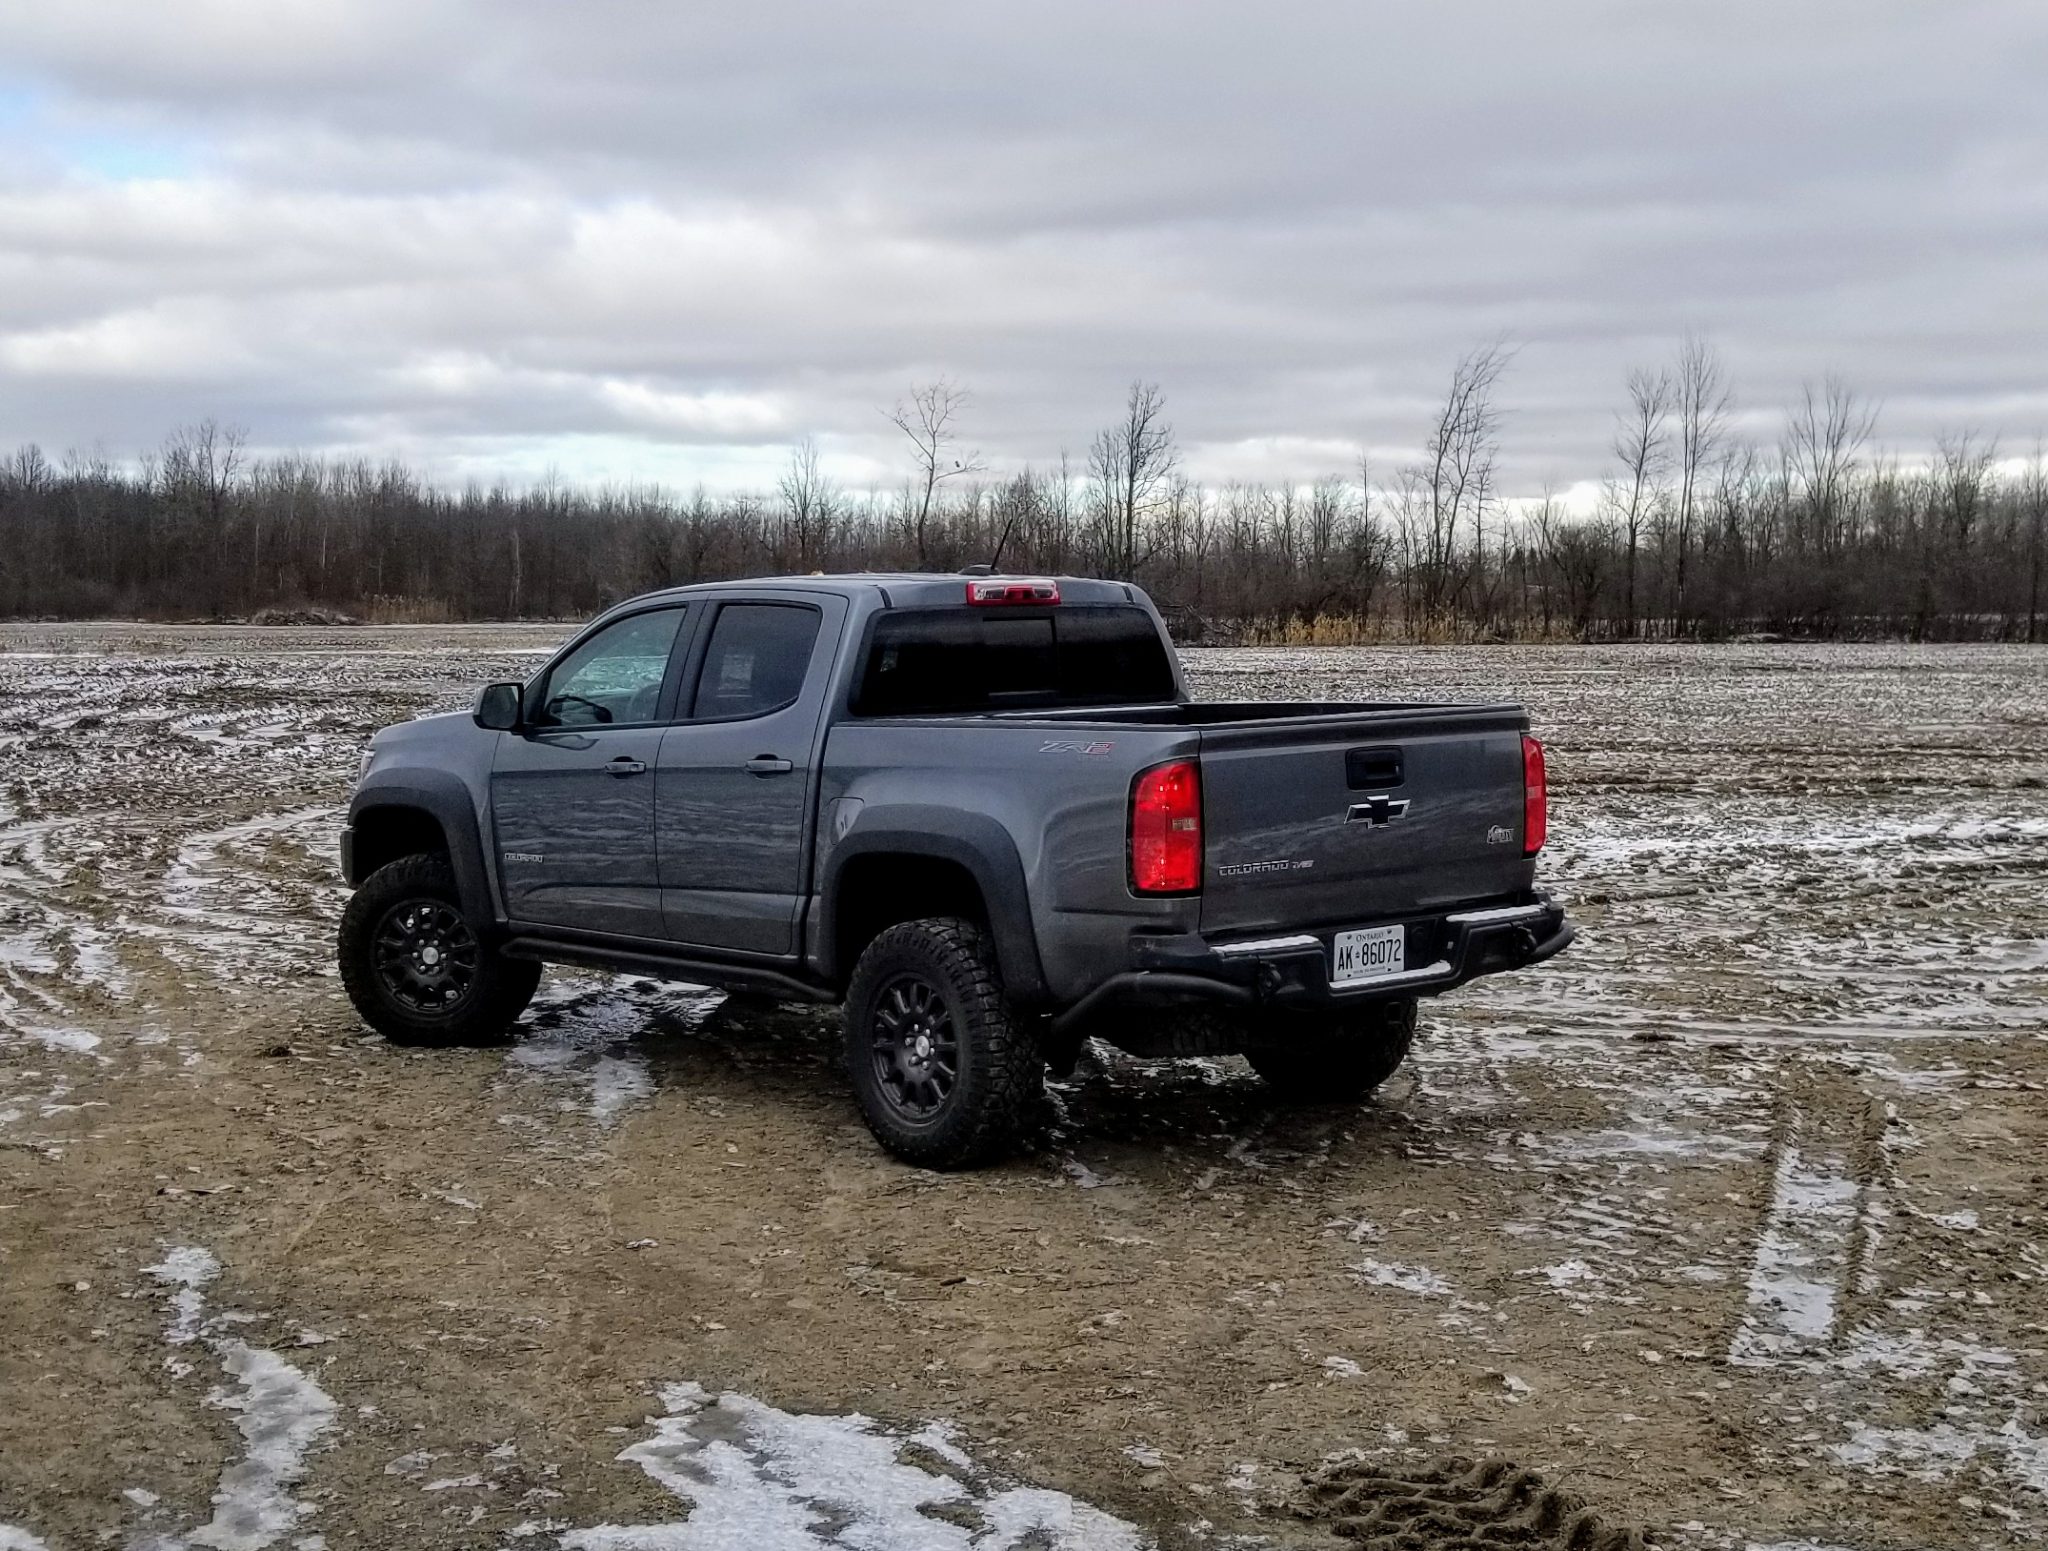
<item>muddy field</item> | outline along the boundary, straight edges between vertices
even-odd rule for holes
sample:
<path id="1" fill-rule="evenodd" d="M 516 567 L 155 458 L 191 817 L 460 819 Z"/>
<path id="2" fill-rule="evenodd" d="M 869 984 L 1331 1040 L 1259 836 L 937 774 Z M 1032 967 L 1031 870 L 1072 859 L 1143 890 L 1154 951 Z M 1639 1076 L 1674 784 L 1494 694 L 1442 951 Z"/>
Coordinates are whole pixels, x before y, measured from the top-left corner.
<path id="1" fill-rule="evenodd" d="M 559 632 L 509 628 L 327 631 L 0 628 L 0 1549 L 44 1547 L 1041 1548 L 1552 1545 L 1879 1550 L 2040 1544 L 2048 1513 L 2048 656 L 2007 649 L 1902 647 L 1190 653 L 1208 695 L 1507 695 L 1527 700 L 1551 742 L 1555 806 L 1546 870 L 1585 928 L 1566 958 L 1432 1003 L 1415 1063 L 1362 1109 L 1282 1109 L 1238 1061 L 1149 1066 L 1098 1049 L 1061 1088 L 1040 1150 L 1000 1170 L 942 1178 L 894 1165 L 866 1137 L 836 1070 L 834 1020 L 636 980 L 554 973 L 510 1049 L 406 1053 L 358 1026 L 330 969 L 338 816 L 366 733 L 526 668 Z"/>

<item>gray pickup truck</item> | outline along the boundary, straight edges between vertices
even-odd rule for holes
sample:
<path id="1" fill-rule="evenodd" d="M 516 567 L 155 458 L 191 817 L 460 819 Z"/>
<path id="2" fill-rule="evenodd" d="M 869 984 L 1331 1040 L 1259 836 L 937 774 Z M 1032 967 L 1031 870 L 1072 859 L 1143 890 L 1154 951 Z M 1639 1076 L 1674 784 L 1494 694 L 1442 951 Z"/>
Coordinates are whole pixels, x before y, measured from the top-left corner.
<path id="1" fill-rule="evenodd" d="M 1153 604 L 1132 585 L 1088 579 L 922 574 L 802 577 L 681 587 L 621 603 L 578 633 L 530 680 L 484 688 L 472 713 L 429 717 L 379 731 L 365 754 L 341 849 L 351 896 L 339 934 L 340 974 L 362 1017 L 393 1040 L 445 1044 L 502 1038 L 532 997 L 544 960 L 631 972 L 793 1000 L 843 1003 L 848 1073 L 877 1139 L 905 1160 L 939 1168 L 985 1161 L 1011 1148 L 1050 1069 L 1067 1071 L 1091 1035 L 1143 1056 L 1242 1053 L 1278 1091 L 1323 1100 L 1355 1099 L 1393 1073 L 1413 1040 L 1416 998 L 1554 956 L 1574 935 L 1561 908 L 1533 886 L 1548 813 L 1542 748 L 1515 705 L 1193 701 Z"/>

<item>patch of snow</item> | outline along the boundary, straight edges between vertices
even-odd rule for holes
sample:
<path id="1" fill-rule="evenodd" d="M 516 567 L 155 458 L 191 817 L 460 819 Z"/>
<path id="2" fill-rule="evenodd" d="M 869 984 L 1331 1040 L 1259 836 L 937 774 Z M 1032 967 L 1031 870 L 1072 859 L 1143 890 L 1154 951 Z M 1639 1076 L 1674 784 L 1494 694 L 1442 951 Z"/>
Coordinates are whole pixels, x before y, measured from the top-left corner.
<path id="1" fill-rule="evenodd" d="M 950 1423 L 936 1421 L 929 1423 L 911 1436 L 908 1441 L 925 1449 L 937 1457 L 962 1470 L 974 1469 L 973 1459 L 956 1443 L 957 1429 Z"/>
<path id="2" fill-rule="evenodd" d="M 1064 1173 L 1075 1181 L 1080 1189 L 1096 1189 L 1116 1182 L 1098 1174 L 1085 1164 L 1077 1159 L 1069 1158 L 1062 1165 Z"/>
<path id="3" fill-rule="evenodd" d="M 207 1339 L 240 1393 L 215 1392 L 208 1403 L 239 1413 L 236 1425 L 244 1440 L 243 1458 L 224 1469 L 213 1497 L 214 1513 L 210 1522 L 188 1535 L 163 1542 L 164 1551 L 196 1546 L 219 1551 L 264 1551 L 315 1509 L 291 1496 L 289 1489 L 305 1475 L 305 1455 L 332 1424 L 338 1409 L 333 1399 L 307 1376 L 274 1353 L 231 1338 L 214 1336 Z M 188 1344 L 204 1334 L 204 1288 L 220 1275 L 221 1266 L 212 1252 L 198 1246 L 177 1246 L 144 1271 L 175 1289 L 165 1339 L 172 1345 Z M 180 1378 L 190 1371 L 190 1364 L 178 1364 L 173 1370 Z M 234 1323 L 235 1315 L 223 1315 L 216 1323 Z"/>
<path id="4" fill-rule="evenodd" d="M 1881 1428 L 1860 1422 L 1852 1424 L 1847 1441 L 1831 1446 L 1829 1453 L 1843 1463 L 1864 1468 L 1899 1468 L 1921 1479 L 1936 1480 L 1977 1456 L 1982 1440 L 1944 1422 L 1927 1429 Z"/>
<path id="5" fill-rule="evenodd" d="M 1541 1278 L 1551 1289 L 1562 1292 L 1586 1283 L 1599 1281 L 1598 1275 L 1583 1259 L 1572 1259 L 1553 1265 L 1527 1269 L 1516 1274 Z"/>
<path id="6" fill-rule="evenodd" d="M 1418 1296 L 1448 1296 L 1452 1291 L 1451 1285 L 1436 1273 L 1425 1268 L 1380 1261 L 1369 1257 L 1353 1263 L 1350 1269 L 1368 1285 L 1389 1287 Z"/>
<path id="7" fill-rule="evenodd" d="M 218 1276 L 221 1268 L 217 1259 L 205 1248 L 181 1245 L 167 1251 L 162 1261 L 144 1268 L 145 1272 L 166 1283 L 175 1284 L 178 1288 L 172 1299 L 173 1317 L 164 1338 L 172 1345 L 188 1344 L 198 1337 L 204 1302 L 203 1287 Z"/>
<path id="8" fill-rule="evenodd" d="M 930 1443 L 927 1435 L 897 1435 L 864 1416 L 796 1415 L 738 1394 L 712 1395 L 692 1382 L 664 1387 L 665 1416 L 653 1419 L 655 1435 L 619 1454 L 691 1507 L 687 1519 L 639 1526 L 602 1525 L 565 1534 L 563 1551 L 752 1551 L 756 1548 L 853 1547 L 882 1551 L 1137 1551 L 1146 1543 L 1134 1526 L 1052 1490 L 970 1484 L 902 1460 L 905 1442 Z M 941 1506 L 971 1511 L 982 1523 L 978 1531 L 926 1514 Z"/>
<path id="9" fill-rule="evenodd" d="M 289 1489 L 305 1476 L 305 1455 L 333 1423 L 337 1404 L 318 1385 L 273 1353 L 234 1340 L 218 1343 L 227 1373 L 241 1385 L 241 1395 L 220 1400 L 221 1406 L 241 1412 L 236 1425 L 245 1440 L 244 1458 L 224 1470 L 214 1497 L 214 1519 L 188 1537 L 190 1544 L 220 1551 L 263 1551 L 316 1510 L 291 1496 Z"/>

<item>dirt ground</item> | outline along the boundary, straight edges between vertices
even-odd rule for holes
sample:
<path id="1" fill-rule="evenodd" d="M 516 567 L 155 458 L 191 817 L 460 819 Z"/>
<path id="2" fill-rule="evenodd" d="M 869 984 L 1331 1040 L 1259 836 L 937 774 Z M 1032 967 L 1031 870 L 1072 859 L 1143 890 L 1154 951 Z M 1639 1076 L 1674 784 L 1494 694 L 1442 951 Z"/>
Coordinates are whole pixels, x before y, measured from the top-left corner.
<path id="1" fill-rule="evenodd" d="M 1055 1095 L 1056 1122 L 1035 1154 L 982 1174 L 929 1176 L 887 1160 L 861 1128 L 838 1070 L 833 1015 L 742 1005 L 698 989 L 555 971 L 512 1048 L 408 1053 L 366 1034 L 330 969 L 338 818 L 365 734 L 529 666 L 559 632 L 530 629 L 237 630 L 51 626 L 0 628 L 0 1551 L 97 1547 L 1042 1547 L 1608 1545 L 1875 1550 L 2038 1545 L 2048 1520 L 2048 655 L 1999 648 L 1789 647 L 1194 652 L 1189 664 L 1208 696 L 1450 694 L 1524 699 L 1553 747 L 1553 842 L 1543 868 L 1584 926 L 1565 958 L 1431 1003 L 1413 1065 L 1362 1108 L 1280 1108 L 1239 1061 L 1144 1064 L 1098 1049 Z M 1461 1478 L 1447 1459 L 1507 1462 Z"/>

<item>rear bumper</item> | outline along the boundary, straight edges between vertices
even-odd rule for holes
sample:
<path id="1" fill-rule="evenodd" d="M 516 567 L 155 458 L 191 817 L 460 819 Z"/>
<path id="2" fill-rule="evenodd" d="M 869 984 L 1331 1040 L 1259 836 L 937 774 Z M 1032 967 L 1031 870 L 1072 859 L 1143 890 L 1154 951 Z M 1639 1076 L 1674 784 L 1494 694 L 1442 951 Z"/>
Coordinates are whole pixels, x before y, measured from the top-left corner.
<path id="1" fill-rule="evenodd" d="M 1196 934 L 1139 939 L 1133 953 L 1134 967 L 1105 981 L 1054 1020 L 1056 1027 L 1069 1027 L 1108 1005 L 1195 1001 L 1280 1009 L 1329 1010 L 1393 998 L 1438 994 L 1483 975 L 1537 965 L 1565 949 L 1577 933 L 1561 906 L 1540 893 L 1521 901 L 1406 920 L 1409 970 L 1345 986 L 1330 983 L 1331 931 L 1213 942 Z"/>

